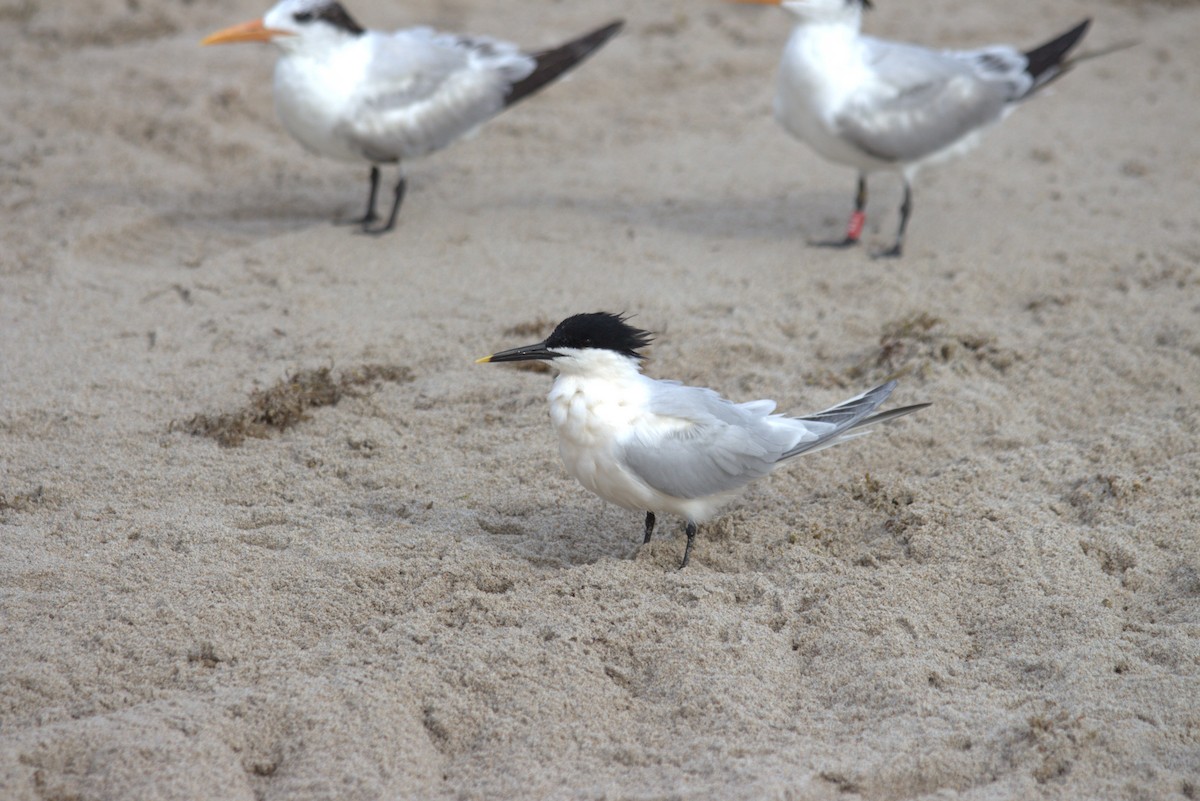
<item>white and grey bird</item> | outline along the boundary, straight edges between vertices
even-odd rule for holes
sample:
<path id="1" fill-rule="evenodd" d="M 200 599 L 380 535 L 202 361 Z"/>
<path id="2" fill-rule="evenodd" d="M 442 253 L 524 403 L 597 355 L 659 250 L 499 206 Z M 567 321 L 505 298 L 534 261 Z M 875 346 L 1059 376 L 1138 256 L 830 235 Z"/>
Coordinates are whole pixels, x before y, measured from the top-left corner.
<path id="1" fill-rule="evenodd" d="M 859 172 L 854 209 L 844 239 L 820 244 L 843 247 L 858 243 L 865 220 L 868 174 L 879 171 L 898 172 L 904 184 L 898 231 L 893 246 L 879 255 L 900 257 L 912 206 L 912 182 L 921 167 L 973 148 L 984 130 L 1002 120 L 1022 102 L 1070 68 L 1069 52 L 1082 39 L 1091 21 L 1086 19 L 1066 32 L 1026 52 L 1009 45 L 994 45 L 974 50 L 938 50 L 861 35 L 862 12 L 871 6 L 869 0 L 734 0 L 738 2 L 783 6 L 797 21 L 782 55 L 773 114 L 784 129 L 828 160 L 855 168 Z"/>
<path id="2" fill-rule="evenodd" d="M 600 312 L 574 315 L 562 321 L 543 342 L 502 351 L 477 360 L 481 363 L 547 359 L 558 372 L 548 397 L 551 421 L 559 439 L 559 452 L 569 473 L 596 496 L 627 509 L 645 512 L 644 542 L 649 543 L 657 514 L 670 513 L 685 519 L 687 542 L 680 568 L 687 566 L 699 523 L 707 521 L 751 483 L 793 457 L 823 449 L 868 432 L 864 428 L 917 411 L 929 404 L 916 404 L 880 413 L 875 412 L 897 385 L 893 380 L 826 410 L 800 418 L 774 414 L 775 401 L 730 402 L 712 390 L 642 375 L 640 349 L 649 344 L 653 335 L 630 325 L 622 315 Z"/>
<path id="3" fill-rule="evenodd" d="M 456 35 L 418 26 L 389 33 L 363 29 L 339 3 L 328 0 L 282 0 L 259 19 L 226 28 L 203 39 L 202 45 L 270 41 L 282 51 L 274 72 L 274 99 L 278 115 L 287 131 L 311 152 L 343 161 L 370 163 L 370 191 L 366 213 L 358 222 L 369 233 L 383 233 L 394 228 L 406 188 L 403 163 L 441 149 L 467 135 L 500 112 L 552 82 L 582 62 L 620 30 L 624 23 L 619 20 L 553 49 L 525 54 L 516 45 L 490 38 Z M 376 200 L 382 164 L 401 164 L 390 213 L 383 225 L 377 227 Z"/>

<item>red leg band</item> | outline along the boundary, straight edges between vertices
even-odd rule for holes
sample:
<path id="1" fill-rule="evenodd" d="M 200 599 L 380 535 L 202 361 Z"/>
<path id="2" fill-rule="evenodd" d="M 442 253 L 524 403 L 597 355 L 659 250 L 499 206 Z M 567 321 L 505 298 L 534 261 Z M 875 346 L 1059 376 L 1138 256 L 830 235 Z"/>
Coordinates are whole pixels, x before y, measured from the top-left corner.
<path id="1" fill-rule="evenodd" d="M 847 227 L 846 236 L 848 240 L 856 241 L 860 238 L 865 222 L 865 213 L 861 211 L 854 211 L 851 216 Z"/>

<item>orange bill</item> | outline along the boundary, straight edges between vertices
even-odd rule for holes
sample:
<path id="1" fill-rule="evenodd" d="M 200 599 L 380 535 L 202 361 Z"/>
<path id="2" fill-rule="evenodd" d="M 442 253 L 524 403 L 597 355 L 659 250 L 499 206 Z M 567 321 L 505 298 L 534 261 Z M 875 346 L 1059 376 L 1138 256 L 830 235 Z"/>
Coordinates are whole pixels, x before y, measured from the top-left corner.
<path id="1" fill-rule="evenodd" d="M 277 36 L 293 35 L 287 31 L 265 27 L 262 19 L 258 19 L 228 27 L 213 33 L 203 39 L 200 45 L 210 45 L 243 42 L 261 42 L 268 41 Z"/>

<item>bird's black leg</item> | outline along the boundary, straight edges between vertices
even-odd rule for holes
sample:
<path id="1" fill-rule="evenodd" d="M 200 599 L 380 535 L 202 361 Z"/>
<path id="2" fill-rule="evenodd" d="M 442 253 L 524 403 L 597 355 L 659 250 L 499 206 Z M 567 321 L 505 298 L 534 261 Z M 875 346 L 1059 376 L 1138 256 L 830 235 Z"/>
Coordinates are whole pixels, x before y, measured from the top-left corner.
<path id="1" fill-rule="evenodd" d="M 679 569 L 681 570 L 687 566 L 693 546 L 697 530 L 696 524 L 689 520 L 686 525 L 685 532 L 687 537 L 687 541 L 682 562 Z"/>
<path id="2" fill-rule="evenodd" d="M 820 247 L 847 248 L 858 244 L 865 222 L 865 209 L 867 201 L 867 186 L 865 174 L 859 173 L 855 198 L 855 209 L 851 216 L 847 226 L 845 237 L 840 240 L 835 240 L 815 243 Z"/>
<path id="3" fill-rule="evenodd" d="M 392 230 L 395 226 L 398 215 L 404 198 L 406 187 L 406 179 L 402 173 L 395 187 L 393 204 L 386 224 L 378 228 L 373 229 L 369 229 L 364 225 L 364 232 L 376 235 L 382 234 Z"/>
<path id="4" fill-rule="evenodd" d="M 362 217 L 354 219 L 342 224 L 360 225 L 365 231 L 368 225 L 377 220 L 376 207 L 376 202 L 378 187 L 380 179 L 380 172 L 378 166 L 373 165 L 370 174 L 370 186 L 369 195 L 366 212 Z"/>
<path id="5" fill-rule="evenodd" d="M 646 512 L 645 527 L 643 544 L 648 544 L 651 540 L 652 533 L 656 522 L 656 518 L 654 512 Z"/>
<path id="6" fill-rule="evenodd" d="M 895 258 L 901 256 L 906 229 L 912 209 L 912 195 L 910 183 L 906 176 L 904 180 L 904 193 L 902 203 L 900 207 L 900 220 L 896 239 L 892 247 L 878 254 L 882 258 Z"/>

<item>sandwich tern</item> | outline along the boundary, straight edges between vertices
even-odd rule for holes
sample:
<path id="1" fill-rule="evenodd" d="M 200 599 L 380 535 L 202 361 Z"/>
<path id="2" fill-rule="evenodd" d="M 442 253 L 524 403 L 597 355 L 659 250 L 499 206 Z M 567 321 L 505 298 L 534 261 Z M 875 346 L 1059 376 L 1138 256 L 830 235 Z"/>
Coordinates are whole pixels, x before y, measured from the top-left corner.
<path id="1" fill-rule="evenodd" d="M 707 522 L 753 480 L 763 477 L 787 459 L 832 446 L 866 433 L 865 427 L 904 416 L 930 405 L 925 403 L 875 413 L 896 386 L 892 380 L 826 410 L 799 418 L 773 413 L 776 403 L 767 399 L 735 404 L 710 389 L 646 377 L 641 371 L 641 349 L 651 342 L 652 334 L 629 325 L 624 316 L 599 311 L 567 317 L 543 342 L 506 350 L 478 359 L 478 363 L 549 359 L 558 372 L 548 397 L 551 421 L 559 437 L 559 452 L 569 473 L 596 496 L 627 509 L 646 513 L 643 543 L 650 542 L 657 514 L 669 513 L 685 518 L 687 542 L 680 569 L 687 566 L 699 523 Z"/>
<path id="2" fill-rule="evenodd" d="M 402 163 L 446 147 L 518 101 L 529 96 L 581 63 L 623 27 L 619 20 L 558 47 L 526 54 L 515 45 L 490 38 L 455 35 L 420 26 L 388 33 L 364 29 L 335 0 L 282 0 L 259 19 L 226 28 L 205 37 L 203 45 L 269 40 L 282 51 L 275 68 L 274 95 L 277 112 L 286 130 L 310 151 L 339 160 L 370 163 L 370 189 L 366 214 L 356 222 L 368 233 L 383 233 L 394 228 L 407 186 Z M 381 164 L 401 165 L 391 210 L 384 225 L 373 227 Z"/>
<path id="3" fill-rule="evenodd" d="M 858 243 L 865 221 L 868 173 L 891 170 L 900 174 L 904 187 L 898 231 L 893 245 L 880 256 L 900 257 L 912 206 L 912 182 L 920 167 L 966 151 L 977 143 L 985 129 L 1001 121 L 1023 101 L 1068 70 L 1074 61 L 1067 57 L 1089 28 L 1089 19 L 1026 53 L 1010 45 L 994 45 L 975 50 L 937 50 L 860 35 L 862 15 L 871 0 L 734 0 L 738 3 L 780 5 L 796 17 L 796 26 L 783 52 L 773 113 L 784 129 L 828 160 L 855 168 L 859 172 L 853 210 L 844 239 L 822 244 L 844 248 Z"/>

